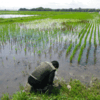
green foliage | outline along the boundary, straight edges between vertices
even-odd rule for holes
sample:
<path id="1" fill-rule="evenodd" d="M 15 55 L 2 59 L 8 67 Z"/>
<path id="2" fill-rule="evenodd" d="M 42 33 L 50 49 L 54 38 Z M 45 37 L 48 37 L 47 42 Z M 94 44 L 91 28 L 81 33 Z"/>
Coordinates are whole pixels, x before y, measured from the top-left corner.
<path id="1" fill-rule="evenodd" d="M 11 96 L 11 99 L 9 99 L 9 95 L 8 94 L 4 94 L 1 99 L 2 100 L 99 100 L 100 98 L 100 81 L 98 80 L 96 80 L 96 81 L 91 84 L 93 84 L 92 86 L 88 86 L 88 87 L 80 82 L 79 80 L 75 79 L 76 80 L 72 80 L 68 83 L 63 82 L 65 81 L 59 81 L 59 83 L 61 86 L 61 88 L 60 89 L 55 87 L 53 89 L 51 93 L 51 95 L 49 92 L 43 93 L 38 93 L 40 92 L 34 93 L 36 92 L 29 93 L 23 92 L 21 91 L 17 92 Z M 67 83 L 68 84 L 71 86 L 71 90 L 70 91 L 67 87 Z"/>
<path id="2" fill-rule="evenodd" d="M 37 15 L 39 16 L 34 16 L 19 18 L 5 18 L 7 19 L 0 18 L 0 24 L 8 23 L 9 25 L 9 23 L 20 22 L 30 21 L 35 20 L 48 18 L 57 19 L 79 19 L 84 20 L 93 19 L 94 17 L 95 15 L 95 17 L 98 16 L 98 13 L 94 13 L 82 12 L 62 12 L 48 11 L 0 11 L 0 14 L 18 14 L 16 15 L 20 14 L 27 15 L 25 14 L 30 15 Z"/>
<path id="3" fill-rule="evenodd" d="M 11 100 L 27 100 L 28 98 L 28 96 L 25 92 L 21 91 L 19 93 L 18 91 L 15 95 L 14 93 L 12 97 L 13 99 Z"/>
<path id="4" fill-rule="evenodd" d="M 10 94 L 5 93 L 7 94 L 4 94 L 1 98 L 1 100 L 10 100 L 9 95 Z"/>

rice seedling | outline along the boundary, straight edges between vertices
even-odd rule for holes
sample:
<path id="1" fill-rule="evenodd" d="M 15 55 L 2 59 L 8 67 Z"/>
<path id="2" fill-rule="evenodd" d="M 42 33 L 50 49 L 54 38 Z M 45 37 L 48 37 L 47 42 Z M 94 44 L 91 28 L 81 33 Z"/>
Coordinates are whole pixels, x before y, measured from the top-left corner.
<path id="1" fill-rule="evenodd" d="M 91 46 L 90 44 L 87 50 L 86 57 L 86 64 L 88 61 L 89 54 Z"/>
<path id="2" fill-rule="evenodd" d="M 91 25 L 90 26 L 85 37 L 84 41 L 84 45 L 86 48 L 86 46 L 87 41 L 86 43 L 87 39 L 88 36 L 90 31 Z"/>
<path id="3" fill-rule="evenodd" d="M 71 43 L 67 49 L 66 54 L 67 56 L 68 54 L 69 53 L 71 49 L 73 44 Z"/>
<path id="4" fill-rule="evenodd" d="M 77 44 L 74 49 L 70 57 L 70 62 L 72 62 L 72 60 L 79 46 L 79 44 Z"/>
<path id="5" fill-rule="evenodd" d="M 80 49 L 78 59 L 78 64 L 80 61 L 83 53 L 84 47 L 85 49 L 85 44 L 83 44 Z"/>
<path id="6" fill-rule="evenodd" d="M 79 46 L 81 46 L 82 40 L 87 30 L 85 29 L 80 38 L 79 42 Z"/>

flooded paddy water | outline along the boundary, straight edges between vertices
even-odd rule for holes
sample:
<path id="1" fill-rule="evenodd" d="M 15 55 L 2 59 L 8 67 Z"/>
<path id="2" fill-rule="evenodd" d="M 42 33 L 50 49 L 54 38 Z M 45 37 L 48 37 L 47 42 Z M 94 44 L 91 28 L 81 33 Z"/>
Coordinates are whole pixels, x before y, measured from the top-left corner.
<path id="1" fill-rule="evenodd" d="M 34 16 L 38 16 L 36 15 L 19 15 L 7 14 L 2 14 L 1 16 L 0 14 L 0 18 L 10 18 L 23 17 Z"/>
<path id="2" fill-rule="evenodd" d="M 30 73 L 43 61 L 49 61 L 56 60 L 59 62 L 60 66 L 57 72 L 58 73 L 58 77 L 63 78 L 67 83 L 71 78 L 74 79 L 78 79 L 82 82 L 88 84 L 93 76 L 99 78 L 100 74 L 100 45 L 100 34 L 99 29 L 100 31 L 100 25 L 98 24 L 86 22 L 85 23 L 79 20 L 59 19 L 54 19 L 56 20 L 50 19 L 45 19 L 43 20 L 37 20 L 32 22 L 22 23 L 17 23 L 6 25 L 1 25 L 0 28 L 0 95 L 1 97 L 2 93 L 6 93 L 12 94 L 19 90 L 19 86 L 22 84 L 23 86 L 27 82 L 27 78 Z M 72 24 L 67 24 L 70 23 Z"/>

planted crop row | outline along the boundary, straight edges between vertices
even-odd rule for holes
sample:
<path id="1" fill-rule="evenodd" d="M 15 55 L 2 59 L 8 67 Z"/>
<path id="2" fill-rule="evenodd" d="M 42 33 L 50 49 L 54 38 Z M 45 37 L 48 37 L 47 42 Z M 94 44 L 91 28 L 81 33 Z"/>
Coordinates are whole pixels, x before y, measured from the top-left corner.
<path id="1" fill-rule="evenodd" d="M 91 40 L 93 32 L 94 24 L 93 25 L 91 31 L 89 41 L 90 46 L 91 44 Z"/>
<path id="2" fill-rule="evenodd" d="M 83 51 L 86 46 L 86 41 L 90 31 L 91 25 L 90 25 L 86 35 L 84 41 L 84 43 L 81 47 L 79 53 L 78 60 L 78 64 L 80 62 L 83 52 Z"/>
<path id="3" fill-rule="evenodd" d="M 72 47 L 72 42 L 68 48 L 67 49 L 66 54 L 67 56 L 70 51 Z"/>
<path id="4" fill-rule="evenodd" d="M 97 46 L 96 39 L 96 26 L 95 24 L 94 36 L 94 46 Z"/>
<path id="5" fill-rule="evenodd" d="M 85 44 L 83 44 L 80 49 L 79 55 L 78 58 L 78 64 L 80 61 L 83 53 L 84 47 L 85 49 Z"/>
<path id="6" fill-rule="evenodd" d="M 72 60 L 79 46 L 80 48 L 82 41 L 82 40 L 86 32 L 88 27 L 86 25 L 86 29 L 84 29 L 82 35 L 81 33 L 81 38 L 80 36 L 79 42 L 75 47 L 70 57 L 70 62 L 72 62 Z"/>
<path id="7" fill-rule="evenodd" d="M 84 42 L 84 46 L 86 46 L 86 41 L 90 31 L 91 25 L 90 26 L 85 37 Z"/>
<path id="8" fill-rule="evenodd" d="M 99 25 L 98 26 L 98 34 L 99 46 L 100 44 L 100 36 Z"/>

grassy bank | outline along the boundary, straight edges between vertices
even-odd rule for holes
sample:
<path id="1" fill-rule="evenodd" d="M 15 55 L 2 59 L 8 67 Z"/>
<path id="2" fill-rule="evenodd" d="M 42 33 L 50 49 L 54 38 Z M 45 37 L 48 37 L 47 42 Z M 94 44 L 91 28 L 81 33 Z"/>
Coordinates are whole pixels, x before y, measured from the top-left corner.
<path id="1" fill-rule="evenodd" d="M 58 83 L 60 87 L 60 88 L 55 87 L 52 89 L 52 93 L 50 95 L 49 92 L 45 93 L 46 94 L 42 93 L 36 93 L 34 92 L 30 93 L 22 92 L 22 90 L 17 92 L 11 96 L 8 95 L 10 94 L 4 94 L 1 99 L 2 100 L 100 100 L 100 81 L 97 79 L 93 80 L 95 81 L 91 81 L 89 85 L 87 86 L 83 84 L 78 80 L 72 80 L 68 83 L 66 83 L 63 81 L 59 81 Z M 68 85 L 72 87 L 68 89 Z M 56 81 L 55 82 L 56 84 Z"/>

